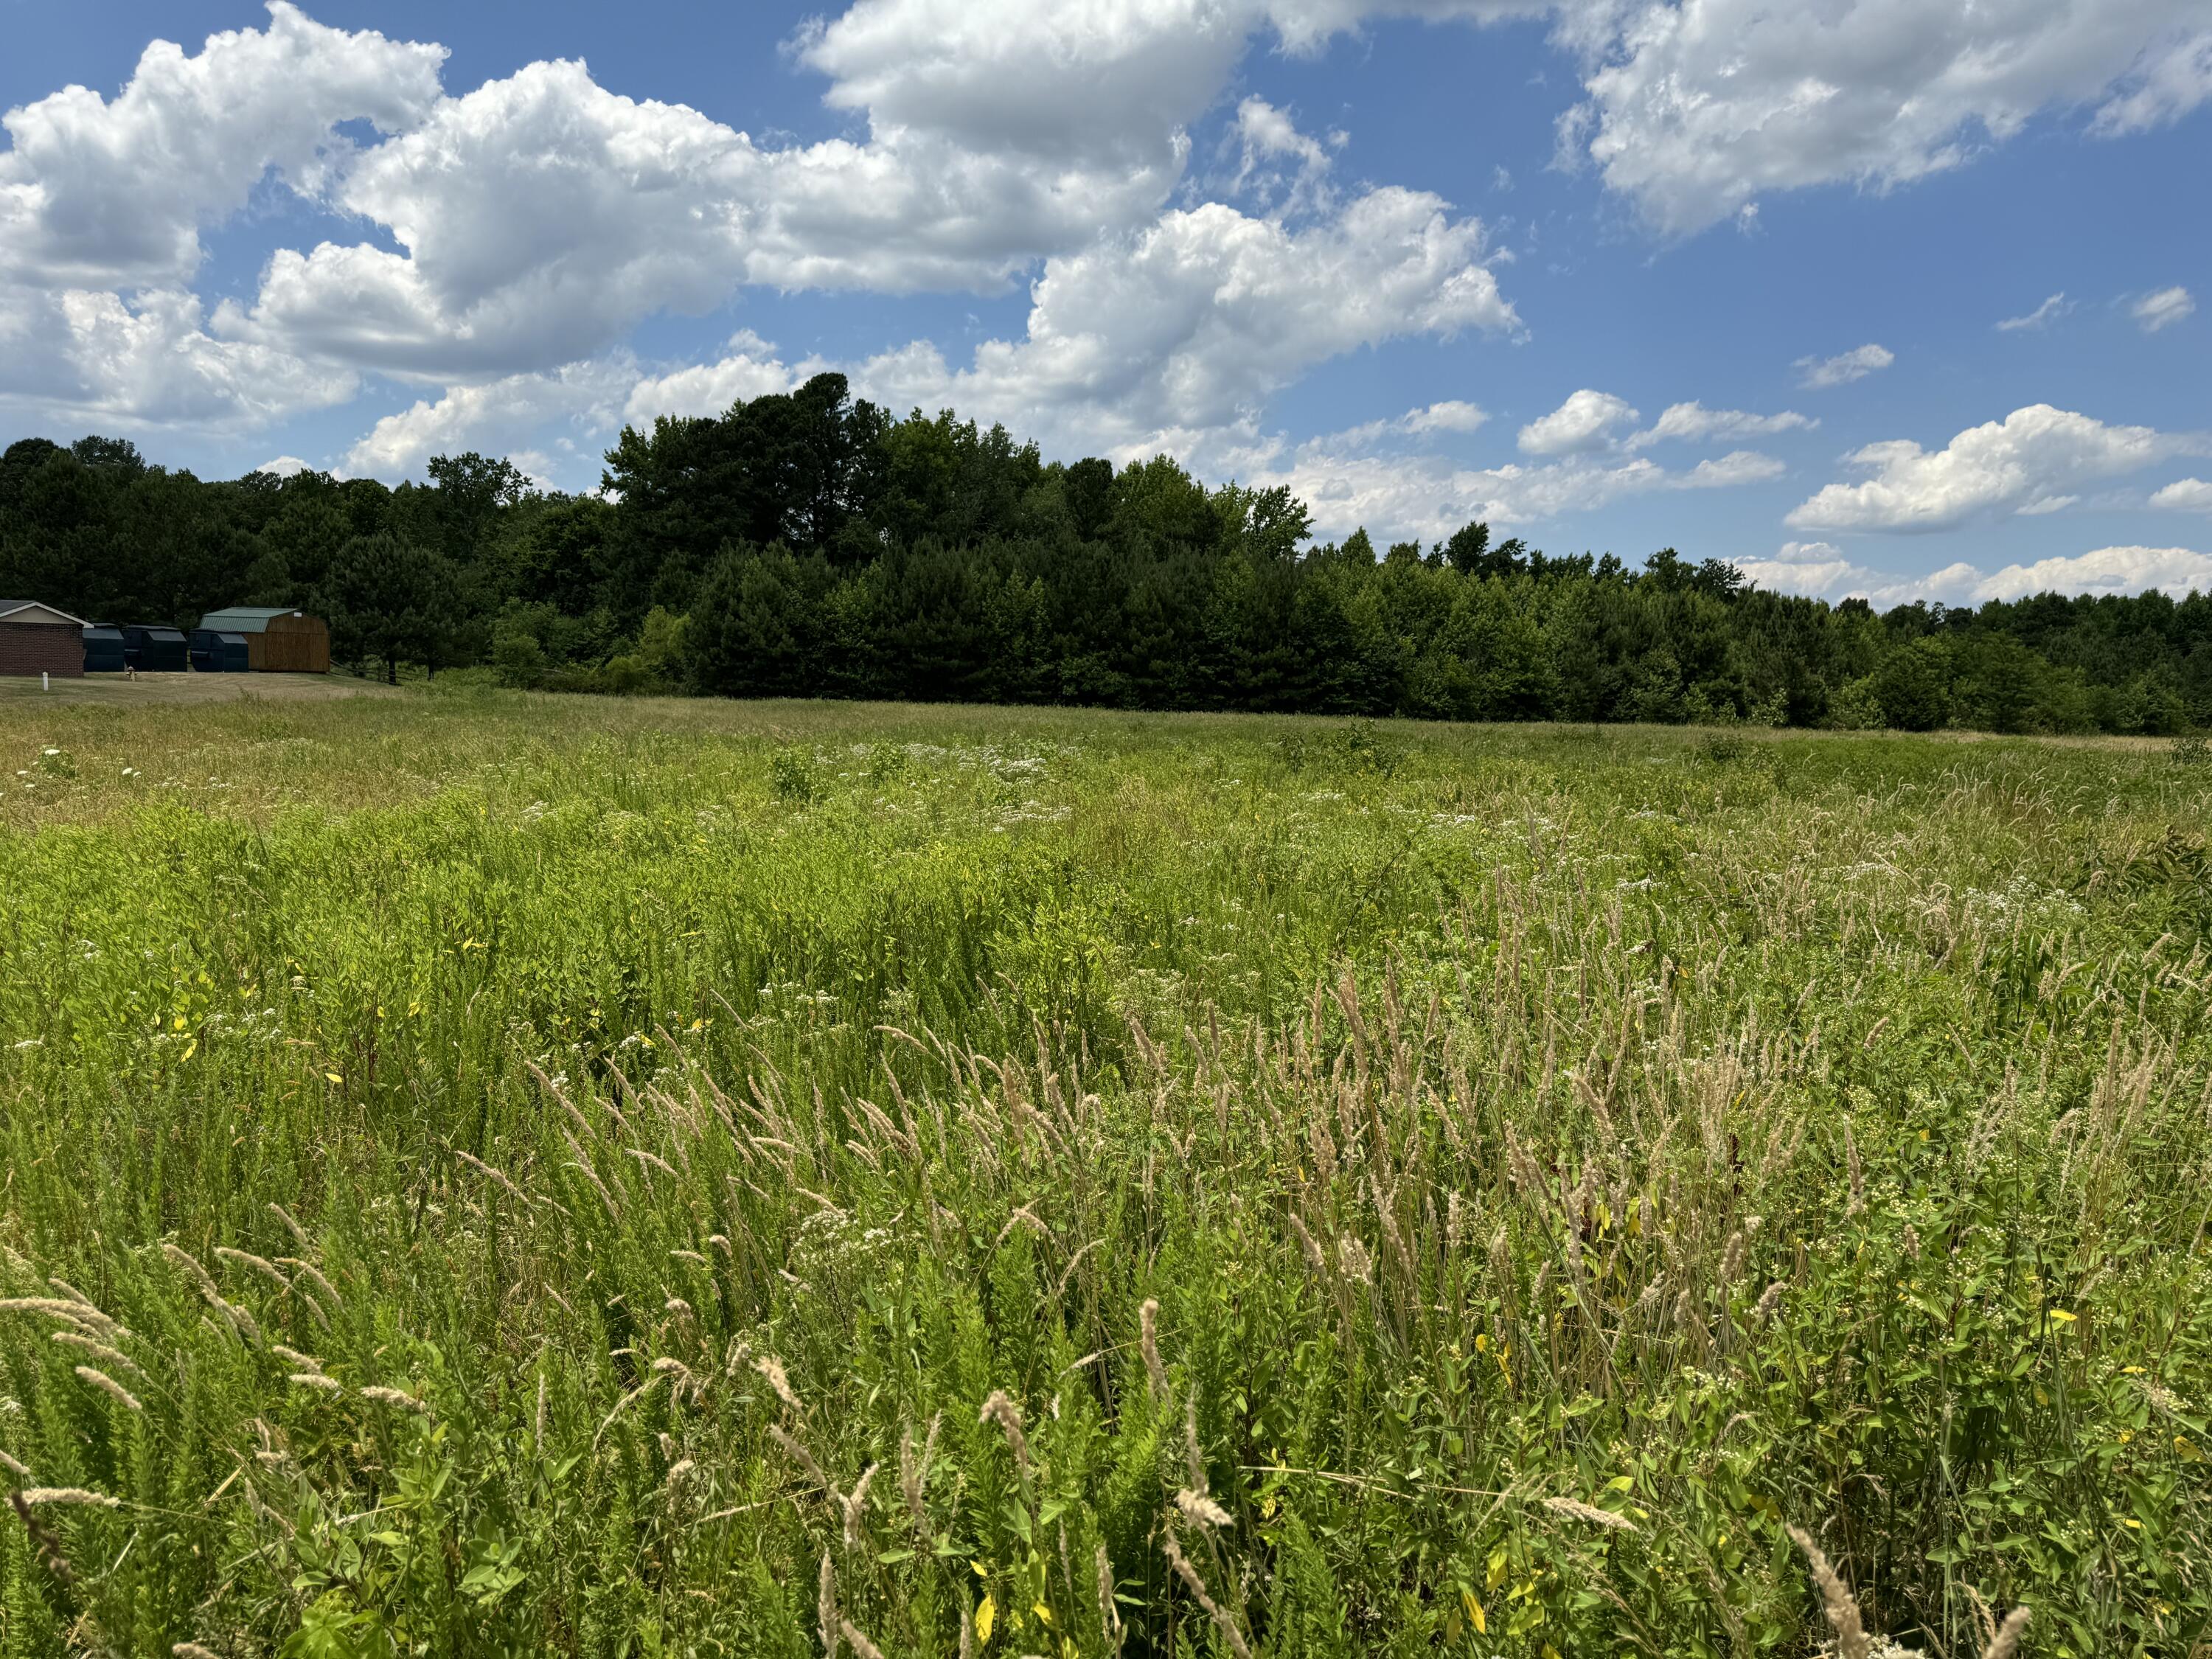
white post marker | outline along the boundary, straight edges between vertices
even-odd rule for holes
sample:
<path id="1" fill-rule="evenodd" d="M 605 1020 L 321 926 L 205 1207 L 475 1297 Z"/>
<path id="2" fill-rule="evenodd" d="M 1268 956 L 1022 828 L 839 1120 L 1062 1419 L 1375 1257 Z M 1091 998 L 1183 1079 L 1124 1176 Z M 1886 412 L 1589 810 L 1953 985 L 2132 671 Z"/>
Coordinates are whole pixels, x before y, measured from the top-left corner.
<path id="1" fill-rule="evenodd" d="M 46 671 L 41 672 L 42 691 L 51 691 L 50 673 Z"/>

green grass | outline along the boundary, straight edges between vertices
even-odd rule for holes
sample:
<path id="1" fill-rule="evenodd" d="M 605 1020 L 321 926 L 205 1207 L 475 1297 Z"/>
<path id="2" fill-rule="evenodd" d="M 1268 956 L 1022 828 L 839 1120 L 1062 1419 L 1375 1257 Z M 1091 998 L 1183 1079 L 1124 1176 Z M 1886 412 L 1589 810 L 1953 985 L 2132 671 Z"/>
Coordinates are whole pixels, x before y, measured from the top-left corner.
<path id="1" fill-rule="evenodd" d="M 2212 770 L 2160 748 L 793 704 L 653 704 L 450 693 L 289 706 L 0 707 L 0 1439 L 11 1487 L 81 1488 L 113 1504 L 40 1501 L 0 1537 L 0 1652 L 818 1655 L 824 1607 L 885 1655 L 1808 1654 L 1826 1630 L 1788 1522 L 1818 1536 L 1880 1630 L 1943 1656 L 1980 1650 L 1978 1605 L 2033 1607 L 2027 1652 L 2105 1656 L 2202 1651 L 2210 1617 L 2212 989 Z"/>

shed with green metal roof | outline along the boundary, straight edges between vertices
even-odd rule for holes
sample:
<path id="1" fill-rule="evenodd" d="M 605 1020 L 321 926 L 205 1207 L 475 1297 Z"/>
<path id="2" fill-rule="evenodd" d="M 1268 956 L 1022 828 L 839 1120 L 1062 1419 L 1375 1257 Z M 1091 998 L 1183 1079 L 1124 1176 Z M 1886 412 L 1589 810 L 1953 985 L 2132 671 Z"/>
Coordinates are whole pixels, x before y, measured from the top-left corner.
<path id="1" fill-rule="evenodd" d="M 331 666 L 330 635 L 324 620 L 303 611 L 280 607 L 234 607 L 203 617 L 198 633 L 238 635 L 246 643 L 247 665 L 252 672 L 326 673 Z"/>

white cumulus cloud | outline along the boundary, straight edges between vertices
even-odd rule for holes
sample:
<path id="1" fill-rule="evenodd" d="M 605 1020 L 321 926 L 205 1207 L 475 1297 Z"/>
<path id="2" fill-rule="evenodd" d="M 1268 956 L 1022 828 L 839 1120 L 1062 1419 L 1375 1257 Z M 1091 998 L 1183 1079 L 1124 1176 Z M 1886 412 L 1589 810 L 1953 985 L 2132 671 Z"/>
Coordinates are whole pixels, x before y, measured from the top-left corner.
<path id="1" fill-rule="evenodd" d="M 2123 87 L 2098 110 L 2092 129 L 2100 136 L 2112 137 L 2146 130 L 2171 123 L 2212 98 L 2212 28 L 2178 39 L 2166 49 L 2148 52 L 2132 83 Z"/>
<path id="2" fill-rule="evenodd" d="M 2145 333 L 2155 333 L 2189 317 L 2196 310 L 2196 301 L 2187 289 L 2176 285 L 2144 295 L 2133 305 L 2131 314 Z"/>
<path id="3" fill-rule="evenodd" d="M 1856 564 L 1826 544 L 1790 544 L 1772 560 L 1739 561 L 1738 568 L 1758 586 L 1773 591 L 1832 599 L 1864 598 L 1879 609 L 1922 601 L 1972 606 L 1992 599 L 2014 600 L 2043 592 L 2125 595 L 2156 590 L 2179 597 L 2191 592 L 2212 592 L 2212 556 L 2182 548 L 2110 546 L 2076 555 L 2008 565 L 1992 573 L 1961 562 L 1919 575 L 1881 571 Z"/>
<path id="4" fill-rule="evenodd" d="M 1575 392 L 1556 410 L 1520 428 L 1519 447 L 1526 454 L 1545 456 L 1619 452 L 1630 454 L 1667 442 L 1703 443 L 1731 442 L 1817 427 L 1818 422 L 1791 410 L 1765 416 L 1736 410 L 1711 410 L 1693 400 L 1670 404 L 1650 427 L 1623 434 L 1621 428 L 1633 425 L 1641 416 L 1624 398 L 1588 388 Z"/>
<path id="5" fill-rule="evenodd" d="M 1515 330 L 1518 322 L 1486 265 L 1480 223 L 1451 219 L 1437 198 L 1388 188 L 1356 198 L 1329 220 L 1295 228 L 1215 203 L 1166 215 L 1146 231 L 1048 263 L 1035 287 L 1024 337 L 987 341 L 957 369 L 926 339 L 859 362 L 785 362 L 769 343 L 743 331 L 716 360 L 647 373 L 625 351 L 453 387 L 380 421 L 348 456 L 350 469 L 398 477 L 441 451 L 521 444 L 550 422 L 563 424 L 579 456 L 623 422 L 643 425 L 659 414 L 715 414 L 737 401 L 788 389 L 809 374 L 836 367 L 850 375 L 855 392 L 898 410 L 946 407 L 1036 436 L 1057 450 L 1104 452 L 1124 460 L 1171 447 L 1200 464 L 1255 429 L 1264 399 L 1318 361 L 1403 335 Z M 1474 431 L 1487 417 L 1471 402 L 1447 399 L 1376 427 L 1413 436 Z"/>
<path id="6" fill-rule="evenodd" d="M 2150 497 L 2149 505 L 2155 509 L 2212 513 L 2212 482 L 2191 477 L 2174 482 L 2159 489 Z"/>
<path id="7" fill-rule="evenodd" d="M 1414 409 L 1394 419 L 1376 419 L 1353 427 L 1307 439 L 1300 447 L 1303 452 L 1317 454 L 1350 454 L 1364 452 L 1391 441 L 1410 437 L 1429 437 L 1439 433 L 1464 434 L 1478 430 L 1490 417 L 1477 406 L 1462 400 L 1450 400 Z M 1218 434 L 1210 446 L 1208 459 L 1223 460 L 1229 465 L 1269 465 L 1281 452 L 1285 442 L 1279 435 L 1253 441 L 1248 422 L 1246 429 Z"/>
<path id="8" fill-rule="evenodd" d="M 1858 484 L 1830 483 L 1792 512 L 1786 521 L 1794 528 L 1895 532 L 1952 529 L 1978 515 L 2055 511 L 2077 486 L 2115 477 L 2202 447 L 2202 441 L 2165 434 L 2146 427 L 2110 426 L 2078 413 L 2037 404 L 1957 434 L 1945 448 L 1931 453 L 1909 439 L 1864 446 L 1847 459 L 1874 475 Z"/>
<path id="9" fill-rule="evenodd" d="M 234 214 L 269 170 L 320 204 L 388 234 L 274 250 L 251 304 L 227 309 L 182 355 L 305 365 L 225 417 L 251 422 L 367 369 L 448 387 L 365 440 L 361 461 L 387 469 L 421 447 L 413 437 L 615 352 L 647 316 L 709 311 L 740 288 L 990 290 L 1044 263 L 1031 338 L 989 348 L 945 388 L 1060 405 L 1080 386 L 1158 429 L 1265 394 L 1324 355 L 1401 335 L 1514 325 L 1480 251 L 1480 228 L 1423 193 L 1375 188 L 1341 202 L 1328 181 L 1329 148 L 1258 99 L 1240 106 L 1237 128 L 1251 168 L 1280 174 L 1266 199 L 1301 216 L 1293 228 L 1207 204 L 1162 212 L 1186 169 L 1188 125 L 1216 100 L 1255 31 L 1272 26 L 1307 47 L 1370 9 L 1273 6 L 1265 0 L 1077 0 L 1048 8 L 991 0 L 863 0 L 799 36 L 794 61 L 829 77 L 828 102 L 866 115 L 865 137 L 773 146 L 687 107 L 621 96 L 574 62 L 538 62 L 453 96 L 439 86 L 443 50 L 325 28 L 277 0 L 267 29 L 213 36 L 197 55 L 157 45 L 112 104 L 74 89 L 9 116 L 16 147 L 0 159 L 0 262 L 118 283 L 151 274 L 182 284 L 198 266 L 200 228 Z M 68 374 L 0 364 L 0 395 L 70 397 Z M 688 404 L 749 380 L 739 366 L 701 366 L 666 389 Z M 1444 19 L 1526 11 L 1518 5 L 1409 0 L 1384 9 Z M 880 362 L 882 378 L 929 380 L 926 349 Z M 1079 293 L 1121 311 L 1095 323 L 1054 295 Z M 1278 374 L 1253 328 L 1287 328 Z M 1149 319 L 1127 308 L 1138 288 L 1166 307 Z M 357 148 L 338 128 L 359 119 L 380 135 Z M 1146 383 L 1161 395 L 1152 420 L 1135 416 Z M 155 420 L 185 407 L 173 396 L 137 410 Z M 131 303 L 182 315 L 178 298 Z M 1140 353 L 1133 362 L 1106 362 L 1099 349 Z"/>
<path id="10" fill-rule="evenodd" d="M 1843 558 L 1842 550 L 1830 543 L 1791 541 L 1783 544 L 1774 556 L 1773 562 L 1804 567 L 1823 565 Z"/>
<path id="11" fill-rule="evenodd" d="M 1170 135 L 1206 107 L 1226 82 L 1262 16 L 1261 7 L 1232 0 L 1075 0 L 1042 5 L 1028 0 L 860 0 L 836 18 L 811 26 L 799 39 L 801 62 L 830 77 L 830 106 L 866 113 L 874 131 L 940 134 L 975 151 L 1021 152 L 1063 161 L 1115 154 L 1141 167 L 1165 164 Z"/>
<path id="12" fill-rule="evenodd" d="M 2098 104 L 2091 130 L 2107 136 L 2169 122 L 2212 97 L 2212 42 L 2201 0 L 1982 0 L 1970 6 L 1926 0 L 1821 0 L 1820 3 L 1773 4 L 1771 0 L 1592 0 L 1565 9 L 1594 52 L 1584 100 L 1562 122 L 1562 149 L 1594 160 L 1607 185 L 1632 198 L 1653 225 L 1671 234 L 1695 232 L 1736 215 L 1769 191 L 1839 183 L 1883 191 L 1964 164 L 1988 145 L 2011 138 L 2038 112 Z"/>
<path id="13" fill-rule="evenodd" d="M 388 133 L 413 128 L 437 101 L 443 47 L 394 42 L 374 32 L 349 33 L 317 24 L 284 0 L 274 0 L 268 27 L 216 33 L 195 57 L 159 40 L 146 48 L 130 81 L 112 101 L 76 85 L 0 117 L 14 143 L 0 157 L 0 278 L 67 287 L 170 287 L 190 281 L 201 262 L 200 230 L 244 209 L 250 191 L 271 169 L 296 191 L 313 195 L 353 157 L 354 146 L 336 131 L 341 123 L 362 119 Z"/>
<path id="14" fill-rule="evenodd" d="M 1244 100 L 1237 107 L 1236 127 L 1242 158 L 1231 187 L 1232 193 L 1249 196 L 1292 212 L 1327 208 L 1332 197 L 1328 180 L 1334 161 L 1325 143 L 1301 131 L 1285 112 L 1254 95 Z"/>
<path id="15" fill-rule="evenodd" d="M 1571 165 L 1593 162 L 1607 185 L 1633 201 L 1650 224 L 1667 234 L 1688 234 L 1731 219 L 1747 223 L 1763 194 L 1838 184 L 1883 191 L 1960 166 L 2018 134 L 2035 115 L 2087 109 L 2088 132 L 2107 138 L 2169 124 L 2212 100 L 2212 35 L 2203 0 L 1551 0 L 1542 5 L 1471 0 L 1273 0 L 1270 17 L 1294 48 L 1382 14 L 1490 21 L 1522 14 L 1549 16 L 1555 42 L 1581 59 L 1584 97 L 1559 120 L 1559 152 Z"/>
<path id="16" fill-rule="evenodd" d="M 1671 404 L 1651 427 L 1632 435 L 1626 441 L 1626 448 L 1634 451 L 1667 441 L 1703 442 L 1731 441 L 1818 427 L 1819 422 L 1790 410 L 1765 416 L 1740 410 L 1707 409 L 1699 403 L 1693 401 Z"/>
<path id="17" fill-rule="evenodd" d="M 1358 444 L 1324 440 L 1302 447 L 1274 464 L 1237 466 L 1237 475 L 1255 485 L 1286 484 L 1309 505 L 1319 535 L 1336 538 L 1364 525 L 1379 537 L 1436 539 L 1474 520 L 1514 527 L 1597 510 L 1622 498 L 1654 493 L 1735 488 L 1779 476 L 1782 463 L 1750 452 L 1734 453 L 1686 471 L 1669 470 L 1643 456 L 1622 462 L 1580 454 L 1540 465 L 1510 464 L 1494 468 L 1460 467 L 1435 456 L 1405 457 L 1361 453 Z"/>
<path id="18" fill-rule="evenodd" d="M 625 398 L 640 380 L 636 366 L 624 353 L 605 359 L 578 362 L 548 373 L 530 373 L 451 388 L 436 399 L 421 399 L 406 410 L 382 418 L 350 450 L 344 463 L 349 471 L 392 479 L 407 477 L 434 456 L 472 449 L 512 455 L 516 459 L 550 427 L 567 430 L 569 453 L 589 454 L 619 425 Z M 539 465 L 525 469 L 542 477 L 555 464 L 538 456 Z"/>
<path id="19" fill-rule="evenodd" d="M 1048 262 L 1035 286 L 1024 338 L 984 342 L 965 368 L 953 369 L 933 344 L 921 341 L 853 368 L 856 390 L 896 408 L 950 406 L 1066 446 L 1101 447 L 1124 456 L 1252 422 L 1265 398 L 1320 361 L 1395 337 L 1517 329 L 1517 319 L 1486 264 L 1480 222 L 1451 218 L 1440 199 L 1426 194 L 1386 187 L 1354 198 L 1328 220 L 1295 228 L 1215 203 L 1168 213 L 1143 232 Z"/>
<path id="20" fill-rule="evenodd" d="M 1399 423 L 1405 431 L 1417 434 L 1445 432 L 1463 434 L 1475 431 L 1488 420 L 1486 413 L 1473 404 L 1463 400 L 1444 400 L 1408 412 Z"/>
<path id="21" fill-rule="evenodd" d="M 1035 155 L 967 151 L 933 134 L 894 131 L 875 141 L 775 149 L 685 106 L 631 100 L 600 88 L 580 63 L 540 63 L 441 103 L 422 125 L 361 156 L 334 192 L 339 206 L 390 229 L 399 252 L 365 243 L 277 252 L 251 316 L 255 330 L 294 348 L 391 371 L 424 375 L 515 373 L 602 351 L 648 314 L 707 311 L 743 284 L 891 292 L 996 287 L 1041 254 L 1082 247 L 1106 228 L 1148 221 L 1181 170 L 1179 139 L 1158 167 L 1048 167 Z"/>
<path id="22" fill-rule="evenodd" d="M 1878 343 L 1869 343 L 1826 359 L 1812 356 L 1800 359 L 1792 366 L 1800 371 L 1800 385 L 1806 389 L 1824 389 L 1854 382 L 1892 366 L 1896 360 L 1893 353 Z"/>
<path id="23" fill-rule="evenodd" d="M 347 369 L 310 362 L 231 333 L 235 313 L 219 310 L 210 333 L 201 301 L 190 292 L 170 289 L 143 290 L 129 300 L 109 289 L 0 288 L 0 404 L 46 416 L 88 418 L 130 428 L 185 423 L 219 432 L 247 429 L 296 414 L 349 401 L 358 392 L 358 377 Z"/>
<path id="24" fill-rule="evenodd" d="M 742 331 L 729 342 L 728 355 L 711 363 L 689 366 L 640 380 L 629 392 L 623 409 L 625 423 L 643 427 L 659 416 L 694 416 L 720 415 L 738 402 L 791 391 L 805 375 L 787 366 L 776 356 L 775 348 L 750 331 Z"/>
<path id="25" fill-rule="evenodd" d="M 2124 594 L 2155 590 L 2179 596 L 2191 591 L 2212 592 L 2212 556 L 2179 548 L 2155 549 L 2140 546 L 2111 546 L 2070 557 L 2051 557 L 2026 564 L 2009 564 L 1984 579 L 1976 592 L 1978 599 L 2015 599 L 2042 592 Z"/>
<path id="26" fill-rule="evenodd" d="M 2051 295 L 2031 312 L 2019 316 L 2002 319 L 1994 325 L 1998 331 L 2039 331 L 2069 310 L 2063 291 Z"/>
<path id="27" fill-rule="evenodd" d="M 1640 419 L 1638 412 L 1621 398 L 1587 388 L 1572 392 L 1557 410 L 1522 427 L 1517 441 L 1522 453 L 1540 457 L 1584 453 L 1603 449 L 1612 443 L 1615 429 Z"/>

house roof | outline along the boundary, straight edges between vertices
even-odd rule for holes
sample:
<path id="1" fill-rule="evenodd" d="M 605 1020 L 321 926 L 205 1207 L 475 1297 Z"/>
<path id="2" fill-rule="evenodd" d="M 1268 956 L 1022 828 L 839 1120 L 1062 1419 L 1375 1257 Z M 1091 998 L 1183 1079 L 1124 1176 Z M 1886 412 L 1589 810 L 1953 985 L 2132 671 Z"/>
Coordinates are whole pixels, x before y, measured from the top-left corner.
<path id="1" fill-rule="evenodd" d="M 209 614 L 201 618 L 200 628 L 204 630 L 247 634 L 266 633 L 269 623 L 275 619 L 307 615 L 295 607 L 236 607 Z"/>
<path id="2" fill-rule="evenodd" d="M 0 599 L 0 622 L 84 627 L 83 620 L 40 601 L 21 599 Z"/>

